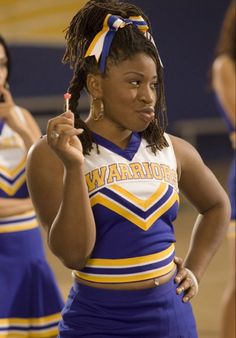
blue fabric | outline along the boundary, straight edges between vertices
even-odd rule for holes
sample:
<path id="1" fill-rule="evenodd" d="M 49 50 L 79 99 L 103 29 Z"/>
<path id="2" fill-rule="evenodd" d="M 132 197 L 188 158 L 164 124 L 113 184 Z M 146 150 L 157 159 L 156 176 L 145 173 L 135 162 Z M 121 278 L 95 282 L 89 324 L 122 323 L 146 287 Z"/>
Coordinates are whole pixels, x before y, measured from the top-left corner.
<path id="1" fill-rule="evenodd" d="M 46 261 L 39 227 L 31 230 L 6 233 L 2 233 L 0 237 L 0 264 L 1 268 L 0 277 L 0 318 L 37 318 L 55 314 L 60 312 L 64 304 L 58 289 L 52 272 Z"/>
<path id="2" fill-rule="evenodd" d="M 229 196 L 231 204 L 231 218 L 232 220 L 236 220 L 236 151 L 234 151 L 234 153 L 232 161 L 229 175 L 228 180 L 228 186 Z"/>
<path id="3" fill-rule="evenodd" d="M 119 147 L 107 139 L 93 132 L 92 135 L 94 142 L 119 155 L 124 157 L 126 159 L 131 161 L 137 152 L 140 146 L 141 141 L 141 137 L 139 133 L 137 133 L 133 132 L 129 141 L 129 143 L 126 149 L 123 149 Z"/>
<path id="4" fill-rule="evenodd" d="M 113 337 L 122 338 L 197 338 L 196 326 L 192 311 L 191 303 L 182 303 L 183 294 L 179 295 L 176 294 L 176 285 L 173 277 L 170 281 L 158 287 L 142 290 L 129 291 L 115 290 L 108 290 L 93 288 L 76 283 L 71 289 L 69 296 L 62 314 L 62 319 L 59 325 L 59 334 L 58 338 L 78 338 L 82 337 L 95 338 L 109 338 Z"/>
<path id="5" fill-rule="evenodd" d="M 112 199 L 126 207 L 128 209 L 132 211 L 137 215 L 143 218 L 147 218 L 151 215 L 152 215 L 154 211 L 158 210 L 163 204 L 170 196 L 173 192 L 173 190 L 174 190 L 172 186 L 169 186 L 167 191 L 165 195 L 161 198 L 151 207 L 147 210 L 144 211 L 129 201 L 128 201 L 119 194 L 105 187 L 105 188 L 100 189 L 99 193 L 111 198 Z M 175 209 L 179 207 L 177 202 L 172 206 L 175 206 L 174 210 L 177 210 Z M 96 192 L 92 194 L 91 193 L 90 197 L 97 193 Z"/>
<path id="6" fill-rule="evenodd" d="M 138 21 L 123 18 L 119 16 L 111 15 L 110 16 L 107 23 L 108 23 L 109 30 L 105 37 L 102 50 L 99 67 L 101 72 L 103 73 L 105 72 L 106 62 L 106 58 L 108 57 L 110 48 L 114 37 L 117 31 L 117 28 L 113 27 L 113 25 L 117 19 L 119 19 L 123 21 L 124 23 L 128 24 L 132 24 L 136 26 L 138 28 L 147 26 L 147 23 L 144 21 L 145 20 L 136 22 Z"/>
<path id="7" fill-rule="evenodd" d="M 1 134 L 4 124 L 4 122 L 1 118 L 0 120 L 0 134 Z"/>
<path id="8" fill-rule="evenodd" d="M 216 104 L 219 112 L 221 116 L 224 120 L 227 127 L 229 131 L 230 132 L 235 131 L 235 127 L 233 125 L 231 121 L 224 110 L 221 104 L 217 95 L 215 95 Z"/>

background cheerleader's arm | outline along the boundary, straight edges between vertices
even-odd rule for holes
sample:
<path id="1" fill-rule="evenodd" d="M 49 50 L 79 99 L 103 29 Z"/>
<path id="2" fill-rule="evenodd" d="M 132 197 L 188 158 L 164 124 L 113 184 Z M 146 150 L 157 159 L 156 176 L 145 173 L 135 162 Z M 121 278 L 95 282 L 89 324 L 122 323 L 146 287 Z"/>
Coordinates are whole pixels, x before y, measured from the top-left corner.
<path id="1" fill-rule="evenodd" d="M 214 61 L 212 69 L 213 87 L 225 112 L 228 116 L 235 129 L 236 118 L 235 109 L 235 89 L 236 91 L 235 84 L 235 63 L 229 56 L 225 55 L 221 55 Z"/>
<path id="2" fill-rule="evenodd" d="M 1 92 L 4 97 L 4 102 L 0 104 L 0 118 L 3 119 L 10 128 L 19 134 L 23 141 L 27 151 L 33 143 L 40 137 L 41 133 L 39 128 L 35 120 L 29 111 L 23 108 L 20 108 L 24 116 L 24 121 L 20 118 L 16 110 L 16 106 L 12 96 L 9 90 L 5 88 L 1 88 Z"/>

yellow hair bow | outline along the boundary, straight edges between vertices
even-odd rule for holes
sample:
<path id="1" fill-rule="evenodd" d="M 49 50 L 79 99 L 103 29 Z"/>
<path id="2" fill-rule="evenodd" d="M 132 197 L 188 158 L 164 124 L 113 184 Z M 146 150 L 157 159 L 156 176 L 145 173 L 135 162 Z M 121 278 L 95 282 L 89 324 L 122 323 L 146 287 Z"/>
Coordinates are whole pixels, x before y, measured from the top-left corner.
<path id="1" fill-rule="evenodd" d="M 135 25 L 140 31 L 144 33 L 146 37 L 150 39 L 155 46 L 155 42 L 148 31 L 149 28 L 145 20 L 140 16 L 131 16 L 127 19 L 114 15 L 108 14 L 104 21 L 102 30 L 96 34 L 89 47 L 85 55 L 85 57 L 91 56 L 95 56 L 96 60 L 100 63 L 99 67 L 101 72 L 105 72 L 106 59 L 108 55 L 111 44 L 117 30 L 131 24 Z"/>

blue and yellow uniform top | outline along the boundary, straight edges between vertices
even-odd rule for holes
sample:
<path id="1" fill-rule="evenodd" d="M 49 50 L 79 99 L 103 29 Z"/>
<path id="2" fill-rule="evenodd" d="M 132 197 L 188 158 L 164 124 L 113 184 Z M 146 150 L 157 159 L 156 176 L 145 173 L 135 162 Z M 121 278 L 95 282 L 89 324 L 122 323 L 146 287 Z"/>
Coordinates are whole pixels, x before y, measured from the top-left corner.
<path id="1" fill-rule="evenodd" d="M 26 183 L 26 175 L 25 171 L 26 153 L 25 147 L 23 141 L 18 134 L 11 129 L 3 120 L 0 120 L 0 198 L 28 198 L 29 194 Z M 35 213 L 33 210 L 22 214 L 10 217 L 0 218 L 0 233 L 20 231 L 31 229 L 38 226 L 38 223 L 36 219 Z M 22 123 L 25 123 L 22 112 L 19 107 L 15 107 L 16 112 Z"/>
<path id="2" fill-rule="evenodd" d="M 61 317 L 60 313 L 63 305 L 63 301 L 56 284 L 51 270 L 46 261 L 38 222 L 36 218 L 35 212 L 33 208 L 27 212 L 15 214 L 7 217 L 0 217 L 0 264 L 1 268 L 0 279 L 0 337 L 3 338 L 47 338 L 56 337 L 58 333 L 58 323 Z M 19 135 L 7 125 L 4 121 L 0 119 L 0 208 L 2 207 L 1 202 L 5 199 L 23 199 L 29 197 L 26 181 L 25 163 L 26 161 L 26 150 L 23 141 Z M 15 107 L 15 110 L 21 123 L 26 123 L 23 113 L 20 108 Z"/>
<path id="3" fill-rule="evenodd" d="M 93 134 L 94 141 L 99 145 L 99 155 L 95 146 L 90 155 L 86 156 L 85 164 L 86 181 L 96 224 L 96 242 L 93 252 L 84 269 L 74 273 L 80 278 L 94 282 L 111 283 L 117 283 L 138 281 L 156 277 L 166 274 L 174 268 L 175 240 L 173 222 L 177 215 L 179 200 L 177 177 L 177 168 L 176 161 L 170 138 L 166 135 L 169 146 L 154 154 L 145 140 L 141 138 L 140 133 L 133 133 L 128 146 L 124 151 L 111 142 L 96 134 Z"/>

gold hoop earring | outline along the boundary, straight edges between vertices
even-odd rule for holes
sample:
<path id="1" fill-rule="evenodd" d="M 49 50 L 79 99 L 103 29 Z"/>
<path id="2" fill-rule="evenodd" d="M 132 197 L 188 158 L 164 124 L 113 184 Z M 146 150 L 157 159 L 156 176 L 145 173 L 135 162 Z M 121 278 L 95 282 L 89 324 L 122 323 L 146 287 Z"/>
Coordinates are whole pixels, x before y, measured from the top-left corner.
<path id="1" fill-rule="evenodd" d="M 104 105 L 102 100 L 100 99 L 94 98 L 92 99 L 91 112 L 91 116 L 94 121 L 96 121 L 101 120 L 104 116 Z"/>

